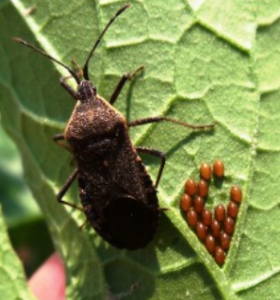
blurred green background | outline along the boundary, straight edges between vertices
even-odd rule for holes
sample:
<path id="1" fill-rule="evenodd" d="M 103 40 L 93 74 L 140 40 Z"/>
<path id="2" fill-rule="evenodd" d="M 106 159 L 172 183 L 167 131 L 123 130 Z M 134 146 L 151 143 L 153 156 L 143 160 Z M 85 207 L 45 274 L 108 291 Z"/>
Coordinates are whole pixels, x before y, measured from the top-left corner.
<path id="1" fill-rule="evenodd" d="M 50 255 L 54 249 L 47 227 L 43 219 L 39 209 L 30 191 L 24 181 L 20 155 L 15 145 L 4 130 L 0 121 L 0 200 L 12 245 L 23 263 L 27 277 L 30 277 L 33 273 Z"/>

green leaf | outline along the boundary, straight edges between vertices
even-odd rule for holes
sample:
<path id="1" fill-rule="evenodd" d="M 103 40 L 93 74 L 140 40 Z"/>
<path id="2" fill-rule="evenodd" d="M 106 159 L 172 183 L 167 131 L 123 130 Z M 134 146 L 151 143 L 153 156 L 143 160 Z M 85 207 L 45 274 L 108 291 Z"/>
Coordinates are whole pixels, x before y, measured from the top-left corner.
<path id="1" fill-rule="evenodd" d="M 2 299 L 19 300 L 30 300 L 35 298 L 31 294 L 27 289 L 26 280 L 23 274 L 23 270 L 18 258 L 11 247 L 9 243 L 9 239 L 7 235 L 1 209 L 0 210 L 0 229 L 1 227 L 0 236 L 0 278 L 1 286 L 0 291 Z"/>
<path id="2" fill-rule="evenodd" d="M 132 3 L 132 7 L 120 16 L 109 30 L 90 63 L 91 78 L 101 95 L 108 99 L 122 74 L 144 65 L 146 71 L 124 89 L 115 106 L 130 120 L 156 115 L 164 115 L 195 124 L 217 123 L 214 131 L 193 131 L 171 124 L 163 123 L 131 129 L 131 136 L 135 145 L 151 147 L 166 152 L 168 158 L 158 193 L 161 207 L 169 207 L 162 215 L 156 237 L 147 248 L 133 252 L 117 250 L 104 242 L 89 227 L 80 232 L 78 228 L 84 221 L 84 215 L 55 203 L 55 195 L 73 169 L 70 155 L 51 142 L 52 135 L 63 132 L 74 104 L 67 93 L 59 86 L 58 77 L 67 74 L 51 62 L 30 50 L 11 43 L 11 37 L 17 36 L 33 42 L 37 41 L 44 50 L 69 65 L 72 58 L 82 65 L 94 41 L 106 23 L 123 3 L 110 1 L 91 2 L 37 1 L 37 10 L 29 16 L 24 15 L 24 10 L 35 3 L 28 1 L 20 2 L 13 0 L 13 6 L 7 1 L 1 2 L 0 19 L 0 108 L 4 125 L 17 144 L 21 152 L 26 178 L 46 218 L 57 248 L 62 255 L 67 267 L 68 299 L 105 299 L 112 296 L 134 299 L 204 299 L 277 299 L 279 292 L 280 248 L 279 173 L 280 159 L 278 142 L 280 81 L 280 40 L 279 1 L 271 0 L 261 3 L 257 1 L 171 1 L 148 0 Z M 217 203 L 227 204 L 230 186 L 234 184 L 240 185 L 244 195 L 231 245 L 224 266 L 218 266 L 186 223 L 178 205 L 184 182 L 190 176 L 198 179 L 198 167 L 202 161 L 212 162 L 216 158 L 222 159 L 226 167 L 226 177 L 221 187 L 211 186 L 207 206 L 213 209 Z M 159 161 L 144 157 L 151 175 L 156 178 Z M 74 188 L 66 199 L 78 202 L 77 192 Z"/>
<path id="3" fill-rule="evenodd" d="M 0 138 L 1 142 L 0 147 L 0 157 L 6 158 L 0 161 L 0 202 L 3 208 L 3 214 L 4 214 L 9 228 L 20 226 L 24 223 L 36 219 L 40 216 L 36 202 L 32 198 L 30 192 L 27 188 L 22 177 L 22 168 L 17 149 L 5 132 L 0 123 Z"/>

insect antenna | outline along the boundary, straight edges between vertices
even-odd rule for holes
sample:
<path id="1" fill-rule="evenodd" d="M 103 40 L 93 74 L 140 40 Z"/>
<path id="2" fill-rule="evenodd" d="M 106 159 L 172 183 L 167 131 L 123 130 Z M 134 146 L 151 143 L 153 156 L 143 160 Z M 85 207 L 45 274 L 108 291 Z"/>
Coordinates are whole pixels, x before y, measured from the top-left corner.
<path id="1" fill-rule="evenodd" d="M 21 44 L 30 48 L 35 51 L 52 60 L 60 65 L 66 69 L 74 78 L 79 85 L 80 81 L 80 80 L 76 73 L 74 71 L 64 64 L 56 59 L 45 52 L 31 44 L 24 40 L 20 38 L 15 37 L 11 39 L 17 43 Z"/>
<path id="2" fill-rule="evenodd" d="M 88 67 L 89 62 L 94 52 L 101 40 L 104 35 L 110 26 L 119 15 L 127 9 L 130 5 L 131 4 L 126 4 L 121 8 L 117 11 L 117 12 L 110 20 L 104 29 L 101 33 L 99 37 L 95 43 L 93 47 L 88 56 L 83 68 L 83 72 L 84 78 L 85 80 L 89 80 Z"/>

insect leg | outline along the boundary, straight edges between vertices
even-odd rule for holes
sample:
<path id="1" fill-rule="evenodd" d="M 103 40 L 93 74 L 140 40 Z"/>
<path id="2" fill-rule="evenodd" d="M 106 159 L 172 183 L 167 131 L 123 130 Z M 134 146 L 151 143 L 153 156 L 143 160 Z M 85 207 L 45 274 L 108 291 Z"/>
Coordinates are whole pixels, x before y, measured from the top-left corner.
<path id="1" fill-rule="evenodd" d="M 67 76 L 65 77 L 61 77 L 60 79 L 60 83 L 63 88 L 67 90 L 72 97 L 76 100 L 78 100 L 78 93 L 67 84 L 66 81 L 70 78 L 72 78 L 72 76 Z"/>
<path id="2" fill-rule="evenodd" d="M 60 140 L 65 140 L 64 134 L 58 134 L 54 136 L 53 139 L 55 142 L 62 141 Z"/>
<path id="3" fill-rule="evenodd" d="M 74 58 L 72 60 L 71 58 L 71 63 L 72 63 L 74 67 L 74 71 L 79 79 L 82 80 L 83 76 L 83 70 L 82 68 Z M 72 77 L 71 75 L 70 77 Z"/>
<path id="4" fill-rule="evenodd" d="M 130 127 L 142 125 L 152 123 L 157 123 L 162 121 L 166 121 L 174 123 L 182 126 L 191 128 L 196 129 L 212 128 L 216 125 L 215 124 L 197 125 L 192 124 L 184 122 L 168 117 L 161 116 L 157 116 L 155 117 L 150 117 L 137 120 L 129 122 L 126 124 Z"/>
<path id="5" fill-rule="evenodd" d="M 72 153 L 72 151 L 70 147 L 60 141 L 64 140 L 65 142 L 65 139 L 64 134 L 58 134 L 53 137 L 54 142 L 55 142 L 61 147 Z"/>
<path id="6" fill-rule="evenodd" d="M 136 147 L 136 150 L 139 152 L 146 153 L 157 157 L 161 159 L 161 163 L 159 171 L 157 177 L 155 185 L 156 189 L 158 185 L 162 175 L 163 170 L 165 165 L 166 159 L 165 153 L 158 150 L 153 149 L 144 147 Z"/>
<path id="7" fill-rule="evenodd" d="M 83 208 L 80 207 L 72 203 L 67 202 L 62 199 L 65 194 L 72 184 L 76 178 L 78 173 L 78 169 L 76 169 L 69 177 L 63 186 L 58 193 L 56 197 L 59 203 L 67 205 L 80 210 L 83 211 Z"/>
<path id="8" fill-rule="evenodd" d="M 145 68 L 143 67 L 145 66 L 141 66 L 132 73 L 127 73 L 122 76 L 119 82 L 112 95 L 111 96 L 110 101 L 109 101 L 111 105 L 113 105 L 117 99 L 123 87 L 127 80 L 131 80 L 134 77 Z"/>
<path id="9" fill-rule="evenodd" d="M 62 86 L 62 87 L 66 89 L 74 99 L 78 100 L 78 93 L 73 89 L 66 83 L 67 80 L 73 78 L 73 76 L 71 75 L 69 76 L 61 77 L 60 79 L 60 83 Z M 75 59 L 72 59 L 71 61 L 75 68 L 74 71 L 76 75 L 79 80 L 81 79 L 83 75 L 83 71 L 79 64 L 77 63 Z"/>

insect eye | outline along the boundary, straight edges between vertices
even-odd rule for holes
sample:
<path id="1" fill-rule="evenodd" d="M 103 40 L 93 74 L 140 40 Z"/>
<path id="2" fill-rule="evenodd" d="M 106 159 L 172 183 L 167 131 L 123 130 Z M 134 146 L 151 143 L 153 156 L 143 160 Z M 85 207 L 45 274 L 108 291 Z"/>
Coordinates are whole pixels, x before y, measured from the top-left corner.
<path id="1" fill-rule="evenodd" d="M 96 87 L 89 81 L 82 81 L 79 86 L 78 90 L 79 100 L 82 101 L 89 101 L 93 99 L 96 96 L 97 92 Z"/>

